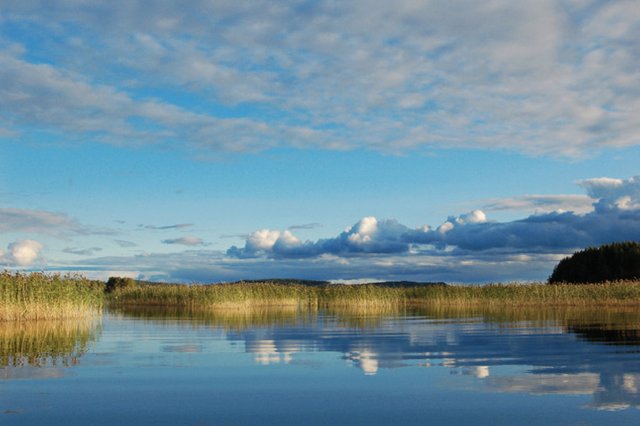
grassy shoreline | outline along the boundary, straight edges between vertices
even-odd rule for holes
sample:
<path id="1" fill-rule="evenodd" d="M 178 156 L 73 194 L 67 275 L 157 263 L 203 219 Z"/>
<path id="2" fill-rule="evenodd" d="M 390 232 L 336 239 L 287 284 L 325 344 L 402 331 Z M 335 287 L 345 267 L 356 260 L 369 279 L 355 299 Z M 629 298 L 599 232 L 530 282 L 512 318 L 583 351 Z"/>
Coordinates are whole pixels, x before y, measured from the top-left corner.
<path id="1" fill-rule="evenodd" d="M 0 276 L 0 321 L 75 318 L 96 315 L 106 303 L 112 306 L 149 306 L 220 310 L 239 310 L 266 307 L 281 307 L 375 309 L 394 309 L 413 306 L 466 308 L 551 307 L 640 307 L 640 280 L 593 284 L 532 284 L 434 285 L 422 284 L 397 286 L 385 284 L 340 285 L 308 285 L 281 280 L 276 282 L 244 282 L 228 284 L 190 285 L 146 283 L 125 280 L 123 285 L 111 287 L 103 282 L 89 280 L 80 276 L 66 276 L 31 273 L 27 274 L 3 272 Z"/>
<path id="2" fill-rule="evenodd" d="M 621 281 L 609 283 L 576 285 L 572 284 L 489 284 L 480 286 L 438 285 L 391 287 L 376 284 L 307 286 L 296 284 L 270 283 L 244 283 L 190 286 L 165 284 L 143 285 L 122 289 L 113 293 L 111 303 L 118 305 L 163 306 L 220 309 L 241 309 L 264 306 L 294 306 L 379 308 L 405 306 L 446 306 L 471 307 L 475 306 L 494 307 L 556 306 L 561 307 L 614 306 L 640 306 L 640 281 Z"/>
<path id="3" fill-rule="evenodd" d="M 31 320 L 77 318 L 93 316 L 100 311 L 104 302 L 104 283 L 89 280 L 80 276 L 72 276 L 50 275 L 42 273 L 12 273 L 6 272 L 0 272 L 0 321 Z"/>

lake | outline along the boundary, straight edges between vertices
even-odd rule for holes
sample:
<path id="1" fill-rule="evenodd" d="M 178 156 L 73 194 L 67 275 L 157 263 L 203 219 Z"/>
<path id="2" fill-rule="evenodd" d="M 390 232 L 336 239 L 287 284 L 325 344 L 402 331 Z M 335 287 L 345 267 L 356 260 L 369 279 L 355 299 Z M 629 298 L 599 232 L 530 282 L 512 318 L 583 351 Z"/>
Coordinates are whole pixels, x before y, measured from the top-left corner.
<path id="1" fill-rule="evenodd" d="M 369 425 L 410 424 L 640 424 L 640 313 L 634 310 L 434 310 L 414 310 L 378 312 L 338 310 L 308 311 L 294 309 L 235 311 L 202 313 L 165 309 L 120 309 L 105 312 L 101 319 L 28 323 L 0 323 L 0 424 L 63 424 L 67 425 L 160 424 L 365 424 Z"/>

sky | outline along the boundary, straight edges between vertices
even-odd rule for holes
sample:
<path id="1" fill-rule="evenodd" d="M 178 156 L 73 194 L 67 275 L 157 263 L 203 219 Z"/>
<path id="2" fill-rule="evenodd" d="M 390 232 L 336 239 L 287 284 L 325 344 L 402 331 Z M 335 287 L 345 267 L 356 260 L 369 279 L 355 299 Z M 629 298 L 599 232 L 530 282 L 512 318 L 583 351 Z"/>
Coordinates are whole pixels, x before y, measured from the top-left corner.
<path id="1" fill-rule="evenodd" d="M 4 0 L 0 6 L 0 268 L 82 274 L 99 280 L 115 275 L 174 282 L 215 282 L 265 278 L 296 278 L 346 281 L 403 280 L 472 283 L 546 280 L 559 260 L 577 250 L 606 243 L 640 239 L 640 9 L 637 1 L 547 0 L 525 1 L 256 1 L 28 0 Z"/>

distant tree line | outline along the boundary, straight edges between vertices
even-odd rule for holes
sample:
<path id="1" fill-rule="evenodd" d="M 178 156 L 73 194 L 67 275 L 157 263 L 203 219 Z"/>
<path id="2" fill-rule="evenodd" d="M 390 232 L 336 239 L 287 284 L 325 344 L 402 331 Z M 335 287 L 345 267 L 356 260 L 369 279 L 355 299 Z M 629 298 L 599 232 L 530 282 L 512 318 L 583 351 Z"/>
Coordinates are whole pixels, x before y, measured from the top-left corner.
<path id="1" fill-rule="evenodd" d="M 575 253 L 571 256 L 560 261 L 549 278 L 549 283 L 565 282 L 570 283 L 592 283 L 617 280 L 640 280 L 640 242 L 620 242 L 605 245 L 595 248 L 589 248 Z"/>

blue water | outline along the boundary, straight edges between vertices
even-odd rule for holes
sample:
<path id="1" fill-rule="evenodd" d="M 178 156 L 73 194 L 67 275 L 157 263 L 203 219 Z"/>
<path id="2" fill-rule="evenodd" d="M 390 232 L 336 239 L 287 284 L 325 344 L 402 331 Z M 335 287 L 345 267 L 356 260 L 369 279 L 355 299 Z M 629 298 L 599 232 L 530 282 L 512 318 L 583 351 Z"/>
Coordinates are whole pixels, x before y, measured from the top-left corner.
<path id="1" fill-rule="evenodd" d="M 66 354 L 47 354 L 47 347 L 41 348 L 40 363 L 30 362 L 25 351 L 22 362 L 5 362 L 0 368 L 0 424 L 104 425 L 125 424 L 191 424 L 195 425 L 238 424 L 444 424 L 640 424 L 640 334 L 635 315 L 607 319 L 580 314 L 573 319 L 561 314 L 532 319 L 473 315 L 448 316 L 413 313 L 378 315 L 297 312 L 217 315 L 123 312 L 105 314 L 102 319 L 86 326 L 84 341 Z M 0 324 L 0 348 L 10 339 L 25 341 L 24 332 L 3 331 Z M 12 361 L 21 357 L 14 349 Z M 30 340 L 39 341 L 40 331 Z"/>

